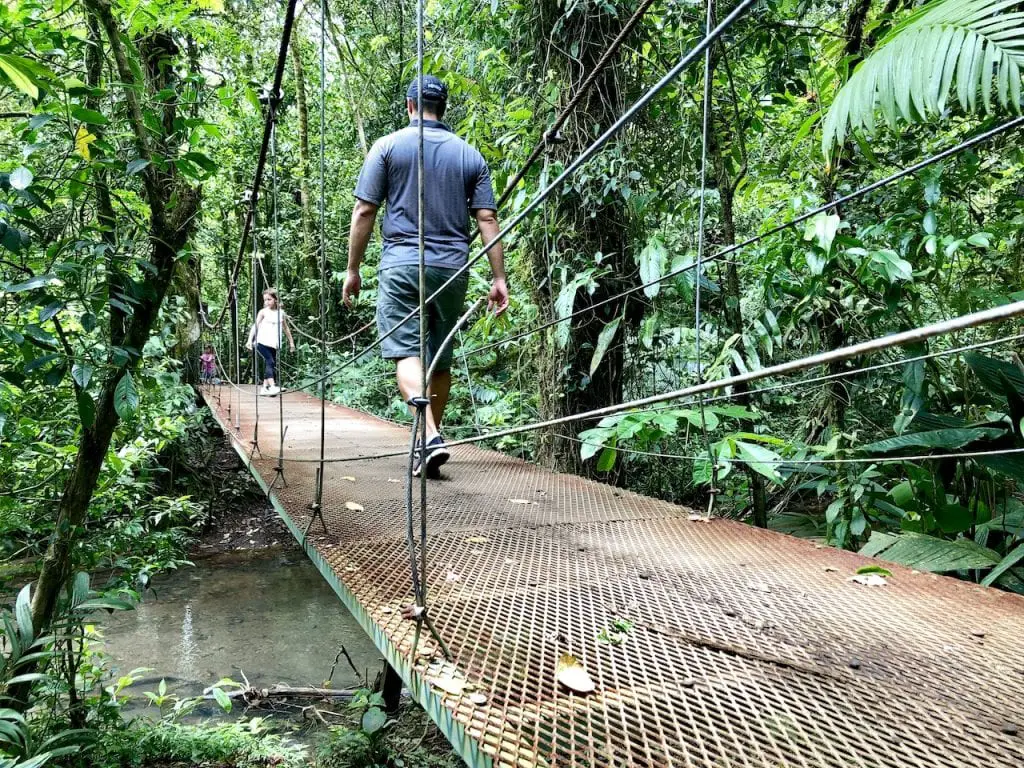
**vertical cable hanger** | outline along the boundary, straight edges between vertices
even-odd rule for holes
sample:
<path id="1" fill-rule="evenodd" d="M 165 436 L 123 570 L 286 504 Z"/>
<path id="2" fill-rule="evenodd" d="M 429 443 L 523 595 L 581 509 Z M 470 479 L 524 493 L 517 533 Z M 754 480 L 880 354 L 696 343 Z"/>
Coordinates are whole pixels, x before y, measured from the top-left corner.
<path id="1" fill-rule="evenodd" d="M 411 656 L 414 662 L 423 623 L 425 623 L 446 658 L 451 660 L 451 654 L 427 612 L 427 484 L 426 461 L 427 410 L 430 406 L 428 391 L 426 290 L 425 235 L 425 203 L 424 120 L 423 106 L 424 26 L 425 0 L 417 0 L 417 48 L 416 67 L 417 91 L 417 200 L 419 303 L 419 357 L 421 368 L 421 395 L 410 399 L 409 403 L 414 412 L 407 480 L 406 506 L 407 518 L 407 545 L 409 549 L 412 581 L 415 603 L 403 611 L 403 615 L 416 620 Z M 420 470 L 420 529 L 418 574 L 413 529 L 413 468 L 418 443 Z"/>
<path id="2" fill-rule="evenodd" d="M 231 343 L 229 347 L 230 360 L 229 367 L 233 367 L 232 377 L 235 383 L 240 382 L 240 365 L 239 330 L 237 296 L 236 285 L 228 285 L 228 299 L 230 308 L 231 326 Z M 232 387 L 229 393 L 228 416 L 229 423 L 232 419 L 232 408 L 236 395 L 236 388 Z M 236 431 L 239 427 L 238 420 L 238 409 L 234 408 L 234 424 Z"/>
<path id="3" fill-rule="evenodd" d="M 259 446 L 259 407 L 260 389 L 258 373 L 259 369 L 258 362 L 259 355 L 255 332 L 257 319 L 260 309 L 260 296 L 258 280 L 259 258 L 259 238 L 257 201 L 254 196 L 250 201 L 252 208 L 252 264 L 251 269 L 253 310 L 252 323 L 253 343 L 252 348 L 252 358 L 254 386 L 254 419 L 253 434 L 251 442 L 250 461 L 255 456 L 262 456 Z"/>
<path id="4" fill-rule="evenodd" d="M 282 278 L 280 255 L 279 216 L 278 202 L 279 196 L 276 131 L 277 125 L 277 109 L 281 100 L 281 93 L 276 93 L 271 96 L 270 108 L 272 112 L 271 139 L 271 197 L 272 243 L 274 262 L 274 277 L 278 291 L 277 310 L 278 360 L 277 381 L 278 389 L 279 442 L 274 479 L 270 487 L 274 488 L 280 479 L 283 488 L 288 486 L 284 473 L 284 443 L 286 431 L 284 424 L 284 407 L 283 370 L 280 364 L 283 353 L 283 327 L 284 317 L 281 294 Z"/>
<path id="5" fill-rule="evenodd" d="M 318 238 L 320 277 L 319 313 L 320 317 L 320 366 L 321 372 L 320 395 L 320 420 L 319 463 L 316 471 L 314 500 L 310 506 L 312 514 L 303 535 L 303 544 L 314 521 L 318 517 L 325 534 L 328 530 L 323 514 L 323 495 L 325 480 L 325 452 L 327 373 L 326 316 L 327 274 L 325 232 L 325 149 L 326 49 L 326 0 L 320 0 L 320 20 L 319 58 L 320 70 L 319 99 L 319 164 L 318 181 L 319 191 L 318 214 Z"/>
<path id="6" fill-rule="evenodd" d="M 700 178 L 700 191 L 695 278 L 695 341 L 696 377 L 698 386 L 703 383 L 703 370 L 701 354 L 701 285 L 703 278 L 703 260 L 705 241 L 707 150 L 711 112 L 712 80 L 711 55 L 712 47 L 710 44 L 704 51 L 704 86 L 702 110 L 702 132 Z M 706 422 L 704 397 L 702 393 L 698 398 L 702 437 L 710 465 L 711 481 L 707 511 L 709 517 L 713 510 L 718 492 L 718 481 L 717 462 L 712 450 Z M 707 0 L 705 35 L 709 35 L 712 29 L 714 0 Z"/>

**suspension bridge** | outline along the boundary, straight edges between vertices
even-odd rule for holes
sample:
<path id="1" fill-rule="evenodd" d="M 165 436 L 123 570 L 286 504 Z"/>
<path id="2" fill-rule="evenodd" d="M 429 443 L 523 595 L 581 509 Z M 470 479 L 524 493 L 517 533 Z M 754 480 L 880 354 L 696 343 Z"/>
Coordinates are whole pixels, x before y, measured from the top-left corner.
<path id="1" fill-rule="evenodd" d="M 1024 764 L 1024 601 L 1019 596 L 893 565 L 888 576 L 863 577 L 856 572 L 871 559 L 704 514 L 597 482 L 558 473 L 485 447 L 498 438 L 671 403 L 697 405 L 729 397 L 740 383 L 752 394 L 783 386 L 796 387 L 1022 339 L 1023 333 L 869 366 L 863 360 L 874 354 L 1021 317 L 1021 301 L 721 379 L 705 381 L 699 361 L 694 384 L 625 403 L 451 441 L 452 461 L 441 481 L 412 478 L 412 449 L 423 420 L 404 426 L 325 401 L 323 386 L 341 371 L 327 367 L 327 345 L 356 340 L 369 326 L 329 342 L 326 324 L 327 266 L 323 216 L 325 31 L 321 7 L 320 182 L 321 303 L 320 374 L 272 401 L 241 381 L 238 287 L 249 251 L 254 312 L 260 283 L 275 284 L 279 274 L 276 127 L 283 75 L 296 2 L 290 0 L 237 260 L 230 272 L 227 300 L 214 322 L 204 318 L 213 339 L 231 318 L 226 345 L 220 341 L 223 384 L 203 386 L 211 411 L 304 550 L 463 759 L 472 766 L 803 766 L 807 768 L 1007 768 Z M 697 261 L 619 294 L 494 343 L 513 343 L 690 270 L 697 272 L 696 325 L 700 328 L 700 276 L 705 265 L 1024 125 L 1018 116 L 913 165 L 716 253 L 704 254 L 704 155 Z M 755 1 L 743 0 L 717 25 L 708 7 L 704 38 L 520 211 L 459 272 L 470 269 L 623 129 L 657 94 L 703 55 L 705 67 L 703 142 L 707 147 L 710 47 Z M 502 205 L 654 0 L 644 0 L 502 194 Z M 255 251 L 256 212 L 264 173 L 270 170 L 272 275 Z M 353 365 L 437 297 L 438 290 L 395 326 L 350 356 L 341 368 Z M 848 359 L 859 368 L 794 380 L 792 375 Z M 423 2 L 419 1 L 417 75 L 423 75 Z M 472 318 L 475 304 L 456 325 L 456 331 Z"/>

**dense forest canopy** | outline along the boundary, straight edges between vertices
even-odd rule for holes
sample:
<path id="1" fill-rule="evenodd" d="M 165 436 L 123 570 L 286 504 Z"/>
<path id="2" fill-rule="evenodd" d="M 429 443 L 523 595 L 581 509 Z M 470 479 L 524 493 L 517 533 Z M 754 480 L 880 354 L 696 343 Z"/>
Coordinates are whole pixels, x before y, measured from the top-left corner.
<path id="1" fill-rule="evenodd" d="M 298 351 L 283 359 L 283 383 L 394 419 L 408 420 L 387 364 L 374 353 L 351 359 L 374 338 L 373 320 L 379 237 L 371 242 L 360 300 L 349 310 L 340 301 L 355 180 L 369 144 L 406 123 L 404 93 L 416 67 L 415 5 L 391 0 L 337 0 L 326 7 L 298 2 L 280 96 L 270 90 L 288 3 L 259 0 L 6 0 L 0 14 L 0 554 L 38 570 L 29 615 L 20 610 L 5 631 L 39 633 L 89 598 L 65 593 L 76 572 L 113 568 L 111 587 L 134 585 L 183 558 L 182 541 L 203 511 L 166 482 L 167 457 L 187 452 L 198 418 L 192 389 L 200 345 L 214 344 L 224 376 L 250 381 L 252 359 L 233 353 L 248 331 L 261 289 L 273 285 L 296 324 Z M 505 239 L 513 307 L 502 318 L 481 315 L 465 330 L 457 356 L 450 435 L 465 436 L 619 403 L 1021 300 L 1024 208 L 1020 115 L 1024 6 L 995 0 L 763 0 L 752 5 L 708 51 L 693 63 Z M 1024 377 L 1018 323 L 1005 321 L 744 388 L 495 441 L 500 450 L 673 501 L 912 565 L 1024 592 L 1024 454 Z M 444 78 L 451 92 L 447 123 L 485 155 L 500 196 L 540 140 L 552 140 L 510 192 L 499 218 L 513 217 L 704 37 L 706 4 L 687 0 L 448 1 L 426 3 L 426 71 Z M 553 137 L 548 130 L 640 5 L 640 20 Z M 276 131 L 260 193 L 250 206 L 255 167 L 271 102 L 276 104 Z M 986 132 L 992 136 L 862 195 L 859 189 Z M 484 263 L 471 276 L 471 298 L 487 293 Z M 230 286 L 237 262 L 237 320 L 232 322 Z M 738 4 L 720 1 L 712 9 L 716 23 Z M 823 210 L 792 228 L 779 226 L 818 207 Z M 247 214 L 253 214 L 251 238 L 240 240 Z M 0 669 L 11 678 L 20 670 L 11 658 Z"/>

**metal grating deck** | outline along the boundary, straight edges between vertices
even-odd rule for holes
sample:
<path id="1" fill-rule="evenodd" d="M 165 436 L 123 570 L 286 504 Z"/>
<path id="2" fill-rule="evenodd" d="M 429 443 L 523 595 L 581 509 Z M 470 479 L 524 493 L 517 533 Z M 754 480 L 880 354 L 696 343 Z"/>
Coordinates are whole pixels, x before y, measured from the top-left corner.
<path id="1" fill-rule="evenodd" d="M 733 522 L 690 520 L 692 511 L 577 477 L 560 475 L 495 452 L 462 445 L 429 490 L 429 605 L 435 623 L 454 655 L 458 675 L 471 685 L 462 695 L 450 695 L 426 681 L 441 672 L 425 632 L 415 662 L 409 659 L 415 625 L 400 618 L 399 607 L 411 601 L 409 563 L 404 537 L 404 457 L 327 464 L 324 503 L 329 534 L 314 525 L 304 546 L 310 557 L 469 765 L 573 767 L 628 766 L 863 768 L 1019 768 L 1024 765 L 1024 598 L 896 566 L 886 587 L 865 587 L 848 579 L 867 558 Z M 328 405 L 326 456 L 351 458 L 408 448 L 408 430 L 350 409 Z M 302 393 L 284 395 L 285 457 L 314 460 L 319 454 L 320 403 Z M 284 462 L 287 487 L 270 490 L 272 501 L 299 539 L 310 518 L 316 463 Z M 208 404 L 247 460 L 258 406 L 252 393 L 217 386 L 206 391 Z M 274 482 L 279 418 L 276 398 L 259 399 L 259 448 L 249 466 L 266 490 Z M 592 695 L 573 694 L 555 681 L 555 665 L 563 652 L 576 654 L 598 686 Z M 635 624 L 619 646 L 598 639 L 617 616 Z M 482 705 L 472 704 L 469 691 L 487 696 Z"/>

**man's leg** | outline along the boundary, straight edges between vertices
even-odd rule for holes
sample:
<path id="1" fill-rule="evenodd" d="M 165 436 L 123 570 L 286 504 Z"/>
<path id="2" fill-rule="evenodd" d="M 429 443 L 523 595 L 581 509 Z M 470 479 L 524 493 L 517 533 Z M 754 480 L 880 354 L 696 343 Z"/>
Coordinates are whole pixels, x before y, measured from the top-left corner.
<path id="1" fill-rule="evenodd" d="M 432 413 L 433 422 L 437 431 L 440 431 L 443 420 L 444 411 L 448 402 L 451 384 L 451 374 L 449 369 L 448 371 L 435 371 L 429 384 L 428 393 L 431 404 L 430 409 Z"/>
<path id="2" fill-rule="evenodd" d="M 422 393 L 422 382 L 423 370 L 418 357 L 408 357 L 397 360 L 397 379 L 399 388 L 404 400 L 408 402 L 412 397 L 420 397 Z M 424 410 L 427 429 L 427 443 L 438 434 L 438 430 L 433 403 L 431 403 L 431 407 Z M 428 395 L 432 389 L 428 387 Z M 447 391 L 444 398 L 447 400 Z"/>

